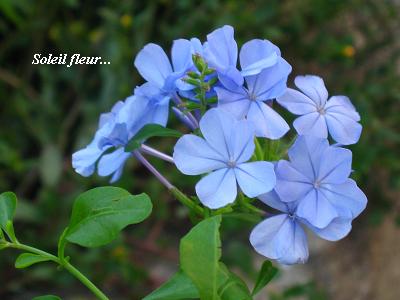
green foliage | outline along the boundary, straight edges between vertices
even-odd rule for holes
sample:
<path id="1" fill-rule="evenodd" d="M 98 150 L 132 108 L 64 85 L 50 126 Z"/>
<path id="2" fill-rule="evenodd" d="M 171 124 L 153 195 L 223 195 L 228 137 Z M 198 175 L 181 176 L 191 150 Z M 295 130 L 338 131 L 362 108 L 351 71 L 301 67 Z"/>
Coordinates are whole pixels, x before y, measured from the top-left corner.
<path id="1" fill-rule="evenodd" d="M 153 292 L 144 298 L 143 300 L 169 300 L 192 299 L 199 299 L 199 293 L 196 287 L 191 279 L 183 272 L 179 271 L 172 277 L 166 282 Z"/>
<path id="2" fill-rule="evenodd" d="M 85 247 L 96 247 L 104 245 L 112 241 L 122 229 L 131 224 L 135 224 L 140 222 L 147 218 L 150 214 L 152 209 L 152 205 L 149 197 L 145 194 L 133 196 L 125 190 L 115 187 L 100 187 L 88 191 L 80 195 L 76 200 L 73 208 L 69 226 L 65 234 L 65 239 L 70 242 L 78 244 Z"/>
<path id="3" fill-rule="evenodd" d="M 31 299 L 33 300 L 61 300 L 61 298 L 57 296 L 53 295 L 46 295 L 42 296 L 38 296 Z"/>
<path id="4" fill-rule="evenodd" d="M 26 268 L 34 264 L 51 260 L 50 258 L 42 255 L 40 255 L 29 253 L 21 253 L 17 258 L 15 262 L 15 267 L 18 269 Z"/>
<path id="5" fill-rule="evenodd" d="M 152 137 L 181 137 L 182 133 L 176 130 L 170 129 L 157 124 L 147 124 L 131 139 L 125 149 L 126 152 L 130 152 L 140 147 L 143 142 L 144 141 Z"/>
<path id="6" fill-rule="evenodd" d="M 14 216 L 17 203 L 17 199 L 14 193 L 10 192 L 6 192 L 1 194 L 0 195 L 0 227 L 5 231 L 7 231 L 7 224 L 8 222 L 12 222 Z"/>
<path id="7" fill-rule="evenodd" d="M 221 221 L 221 216 L 216 216 L 204 220 L 197 225 L 181 240 L 180 247 L 180 261 L 182 270 L 190 277 L 198 289 L 201 299 L 209 299 L 211 300 L 218 299 L 218 277 L 219 267 L 218 263 L 221 256 L 221 244 L 219 234 L 219 228 Z"/>
<path id="8" fill-rule="evenodd" d="M 278 271 L 278 269 L 274 267 L 270 261 L 265 261 L 262 266 L 257 278 L 254 288 L 251 295 L 255 295 L 259 292 L 274 278 Z"/>

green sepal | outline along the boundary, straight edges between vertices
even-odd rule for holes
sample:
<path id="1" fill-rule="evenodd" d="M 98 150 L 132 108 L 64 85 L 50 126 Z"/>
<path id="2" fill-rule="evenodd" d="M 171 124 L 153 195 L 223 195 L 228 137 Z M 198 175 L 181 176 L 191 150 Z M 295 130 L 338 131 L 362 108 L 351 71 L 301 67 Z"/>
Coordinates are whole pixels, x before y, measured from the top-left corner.
<path id="1" fill-rule="evenodd" d="M 125 148 L 125 152 L 131 152 L 137 149 L 142 145 L 143 141 L 144 141 L 152 137 L 181 137 L 182 133 L 178 131 L 164 127 L 158 124 L 147 124 L 130 140 Z"/>

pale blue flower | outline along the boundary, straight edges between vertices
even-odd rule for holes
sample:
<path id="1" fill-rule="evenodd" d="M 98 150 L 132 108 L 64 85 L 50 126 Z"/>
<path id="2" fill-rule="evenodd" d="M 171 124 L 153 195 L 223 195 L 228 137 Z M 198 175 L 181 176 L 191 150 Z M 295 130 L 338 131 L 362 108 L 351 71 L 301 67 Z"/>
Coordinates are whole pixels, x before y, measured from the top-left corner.
<path id="1" fill-rule="evenodd" d="M 348 217 L 339 216 L 330 221 L 324 228 L 318 228 L 312 225 L 306 220 L 298 216 L 296 212 L 298 202 L 283 202 L 275 191 L 259 196 L 259 199 L 271 207 L 279 211 L 281 213 L 268 218 L 257 225 L 252 231 L 250 237 L 250 242 L 256 251 L 267 258 L 276 260 L 282 264 L 287 264 L 306 263 L 309 254 L 308 249 L 307 237 L 304 231 L 303 226 L 307 227 L 321 238 L 331 241 L 336 241 L 344 237 L 350 232 L 352 219 Z"/>
<path id="2" fill-rule="evenodd" d="M 119 179 L 126 161 L 132 154 L 124 151 L 124 148 L 132 137 L 145 125 L 151 123 L 156 123 L 165 126 L 167 121 L 167 114 L 168 106 L 162 105 L 153 99 L 140 94 L 140 90 L 147 88 L 144 84 L 138 91 L 137 95 L 128 97 L 124 102 L 120 101 L 115 104 L 110 113 L 101 114 L 98 129 L 93 140 L 89 145 L 73 154 L 72 159 L 72 165 L 76 172 L 86 177 L 91 175 L 95 172 L 97 160 L 98 162 L 98 174 L 101 176 L 108 176 L 112 175 L 111 182 L 114 182 Z M 104 153 L 114 147 L 112 152 L 105 154 Z"/>
<path id="3" fill-rule="evenodd" d="M 298 202 L 295 215 L 308 221 L 311 225 L 321 229 L 324 228 L 336 218 L 341 217 L 352 219 L 356 217 L 363 211 L 366 206 L 367 200 L 365 195 L 357 186 L 354 180 L 350 179 L 352 155 L 350 150 L 334 146 L 330 146 L 326 139 L 318 138 L 311 136 L 299 136 L 294 144 L 290 149 L 288 153 L 290 161 L 280 160 L 276 165 L 275 170 L 277 178 L 275 190 L 283 202 Z"/>
<path id="4" fill-rule="evenodd" d="M 196 184 L 196 192 L 201 202 L 206 206 L 213 209 L 219 208 L 235 201 L 237 194 L 237 183 L 247 197 L 255 197 L 271 190 L 275 185 L 275 176 L 272 163 L 263 161 L 247 162 L 251 157 L 255 149 L 254 140 L 254 130 L 249 122 L 243 120 L 239 121 L 229 114 L 215 108 L 208 111 L 200 121 L 200 128 L 204 138 L 193 135 L 186 135 L 179 139 L 174 149 L 173 159 L 178 169 L 186 175 L 197 175 L 209 173 Z"/>
<path id="5" fill-rule="evenodd" d="M 293 125 L 298 133 L 304 135 L 311 135 L 322 138 L 328 138 L 328 131 L 334 140 L 340 144 L 347 145 L 356 143 L 360 138 L 362 127 L 359 123 L 360 117 L 348 97 L 344 96 L 332 96 L 328 101 L 328 92 L 321 77 L 310 75 L 305 76 L 297 76 L 295 79 L 295 84 L 302 92 L 289 88 L 285 94 L 277 98 L 278 102 L 292 113 L 300 116 L 294 121 Z"/>
<path id="6" fill-rule="evenodd" d="M 221 108 L 230 112 L 238 119 L 246 119 L 254 123 L 256 131 L 256 136 L 277 139 L 281 138 L 290 129 L 285 120 L 268 105 L 264 101 L 271 100 L 283 94 L 286 90 L 286 84 L 288 76 L 293 68 L 282 58 L 279 48 L 267 40 L 259 40 L 255 39 L 244 44 L 240 52 L 240 62 L 245 80 L 246 86 L 231 84 L 229 88 L 216 87 L 215 90 L 218 96 L 218 104 Z"/>
<path id="7" fill-rule="evenodd" d="M 233 27 L 227 25 L 215 30 L 207 36 L 207 42 L 204 43 L 204 56 L 209 66 L 215 69 L 218 75 L 219 80 L 226 88 L 233 89 L 237 86 L 243 86 L 244 76 L 257 75 L 264 69 L 275 63 L 277 59 L 277 55 L 263 52 L 262 55 L 253 58 L 249 56 L 243 59 L 246 61 L 242 65 L 242 69 L 240 72 L 237 68 L 238 47 L 236 42 L 234 39 L 234 31 Z"/>

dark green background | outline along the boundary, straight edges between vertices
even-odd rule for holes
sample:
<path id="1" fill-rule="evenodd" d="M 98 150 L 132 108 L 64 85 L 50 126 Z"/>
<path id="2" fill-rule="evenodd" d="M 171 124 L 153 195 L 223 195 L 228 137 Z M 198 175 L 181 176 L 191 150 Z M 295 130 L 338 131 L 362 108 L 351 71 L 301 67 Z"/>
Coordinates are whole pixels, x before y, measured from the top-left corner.
<path id="1" fill-rule="evenodd" d="M 14 190 L 20 198 L 16 229 L 21 240 L 54 252 L 57 239 L 68 219 L 73 198 L 88 188 L 107 184 L 107 180 L 94 176 L 86 179 L 75 174 L 71 166 L 71 153 L 88 143 L 95 131 L 99 114 L 110 109 L 113 103 L 128 96 L 142 81 L 133 66 L 133 58 L 147 42 L 156 42 L 168 50 L 174 39 L 198 37 L 203 41 L 207 33 L 224 24 L 233 25 L 239 45 L 252 38 L 267 38 L 279 46 L 283 56 L 294 66 L 289 85 L 297 74 L 317 74 L 323 77 L 331 94 L 347 94 L 361 114 L 364 129 L 360 142 L 350 148 L 354 151 L 353 176 L 369 198 L 368 209 L 356 223 L 352 236 L 362 235 L 362 231 L 379 227 L 388 219 L 393 223 L 400 223 L 399 202 L 400 86 L 399 5 L 392 1 L 331 0 L 245 1 L 168 1 L 85 1 L 69 0 L 57 1 L 1 0 L 0 8 L 0 191 Z M 152 197 L 155 207 L 152 217 L 141 225 L 129 228 L 122 237 L 108 247 L 88 251 L 74 246 L 67 249 L 75 264 L 80 267 L 114 299 L 138 299 L 157 286 L 167 277 L 158 268 L 165 265 L 167 270 L 176 268 L 178 240 L 190 227 L 186 213 L 166 192 L 164 188 L 134 161 L 130 161 L 121 180 L 117 184 L 134 193 L 145 191 Z M 16 253 L 8 250 L 0 253 L 0 299 L 27 299 L 31 296 L 51 292 L 73 299 L 88 299 L 86 291 L 66 273 L 55 270 L 54 266 L 46 264 L 22 271 L 12 269 Z M 254 254 L 247 241 L 250 225 L 233 223 L 224 226 L 224 260 L 253 278 L 255 272 L 250 263 Z M 84 56 L 102 56 L 111 65 L 76 65 L 69 68 L 62 65 L 31 65 L 35 53 L 47 54 L 78 53 Z M 311 299 L 326 299 L 315 290 L 327 290 L 333 299 L 341 299 L 329 290 L 329 283 L 317 278 L 315 283 L 295 288 L 295 292 L 306 294 Z M 161 162 L 153 162 L 177 185 L 189 191 L 197 179 L 183 176 Z M 170 154 L 174 141 L 166 139 L 156 145 Z M 317 272 L 324 269 L 324 264 L 312 263 L 312 270 Z M 400 267 L 399 256 L 390 258 Z M 280 296 L 289 299 L 291 294 L 287 292 Z"/>

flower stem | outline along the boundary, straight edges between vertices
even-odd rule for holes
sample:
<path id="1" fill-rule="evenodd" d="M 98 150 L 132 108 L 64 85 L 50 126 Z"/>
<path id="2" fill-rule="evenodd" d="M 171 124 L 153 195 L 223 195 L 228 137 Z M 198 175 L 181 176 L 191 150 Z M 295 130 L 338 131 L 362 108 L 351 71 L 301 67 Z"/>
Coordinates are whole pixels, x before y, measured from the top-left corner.
<path id="1" fill-rule="evenodd" d="M 150 155 L 161 159 L 165 161 L 170 163 L 174 163 L 173 158 L 170 156 L 153 148 L 146 145 L 142 144 L 140 149 L 142 152 Z"/>
<path id="2" fill-rule="evenodd" d="M 62 260 L 55 256 L 51 254 L 41 250 L 30 246 L 19 243 L 8 243 L 8 241 L 5 245 L 6 248 L 12 248 L 25 251 L 45 257 L 54 262 L 58 264 L 64 268 L 69 272 L 83 284 L 99 299 L 104 300 L 110 299 L 99 289 L 84 275 L 82 273 L 66 260 Z"/>

